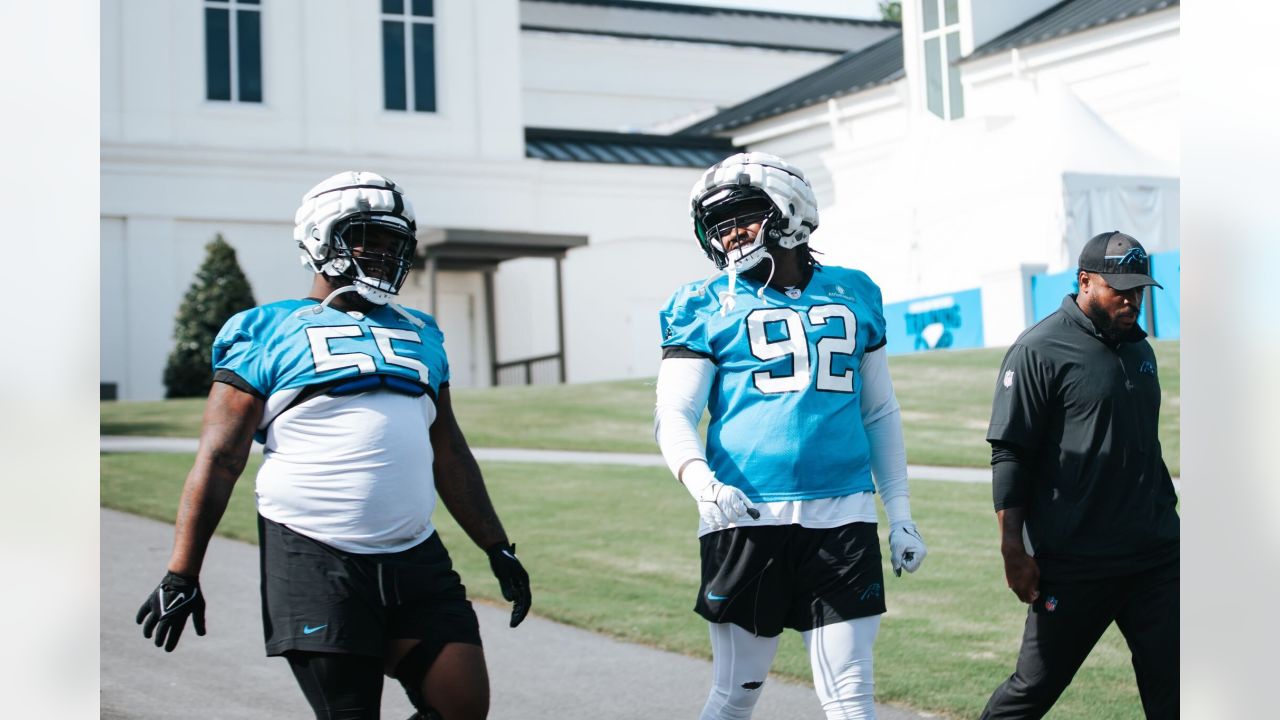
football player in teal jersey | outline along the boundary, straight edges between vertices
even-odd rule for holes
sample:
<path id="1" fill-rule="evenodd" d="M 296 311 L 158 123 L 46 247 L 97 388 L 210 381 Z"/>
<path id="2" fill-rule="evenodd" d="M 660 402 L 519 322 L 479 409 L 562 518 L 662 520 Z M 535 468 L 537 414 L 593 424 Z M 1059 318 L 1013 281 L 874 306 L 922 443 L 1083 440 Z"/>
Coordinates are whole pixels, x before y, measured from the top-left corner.
<path id="1" fill-rule="evenodd" d="M 476 616 L 430 519 L 438 497 L 475 543 L 486 550 L 504 596 L 514 602 L 511 627 L 521 623 L 531 604 L 529 580 L 488 497 L 480 471 L 452 412 L 444 338 L 432 317 L 393 302 L 408 273 L 417 243 L 413 208 L 396 184 L 372 172 L 345 172 L 326 179 L 306 194 L 296 215 L 295 238 L 314 277 L 309 298 L 272 303 L 237 314 L 225 324 L 213 345 L 214 376 L 196 460 L 184 486 L 167 573 L 136 614 L 145 636 L 172 652 L 190 616 L 198 635 L 205 634 L 205 601 L 198 578 L 205 551 L 256 438 L 264 444 L 264 459 L 256 479 L 262 581 L 263 619 L 267 654 L 285 657 L 317 718 L 378 718 L 384 673 L 399 679 L 421 718 L 482 718 L 488 713 L 489 687 Z"/>
<path id="2" fill-rule="evenodd" d="M 713 657 L 713 683 L 701 720 L 750 718 L 785 627 L 801 632 L 810 656 L 815 687 L 828 718 L 874 718 L 872 650 L 886 604 L 874 496 L 879 493 L 889 520 L 891 565 L 896 574 L 918 570 L 927 550 L 911 516 L 900 414 L 887 367 L 882 301 L 879 289 L 863 272 L 816 263 L 808 243 L 819 222 L 815 196 L 802 171 L 774 155 L 757 152 L 735 154 L 707 170 L 691 191 L 691 210 L 697 242 L 722 273 L 677 289 L 660 313 L 663 355 L 658 378 L 654 433 L 670 469 L 692 496 L 698 508 L 702 581 L 694 610 L 709 622 Z M 696 429 L 705 408 L 711 416 L 704 445 Z"/>

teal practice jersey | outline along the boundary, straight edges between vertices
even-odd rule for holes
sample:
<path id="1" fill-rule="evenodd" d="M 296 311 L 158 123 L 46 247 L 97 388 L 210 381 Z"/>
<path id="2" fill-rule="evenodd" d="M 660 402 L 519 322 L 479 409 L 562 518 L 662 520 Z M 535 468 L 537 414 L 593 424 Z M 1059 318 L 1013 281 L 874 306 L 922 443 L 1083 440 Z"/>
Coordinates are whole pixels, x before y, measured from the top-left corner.
<path id="1" fill-rule="evenodd" d="M 862 380 L 858 371 L 863 354 L 885 345 L 885 327 L 880 289 L 861 271 L 835 267 L 816 267 L 808 285 L 794 298 L 770 287 L 758 298 L 759 284 L 739 278 L 734 307 L 722 316 L 719 296 L 728 286 L 727 276 L 719 276 L 706 286 L 702 281 L 678 288 L 660 314 L 664 357 L 707 357 L 717 366 L 708 402 L 711 419 L 707 435 L 707 460 L 719 480 L 739 488 L 754 502 L 792 501 L 843 496 L 858 492 L 874 492 L 868 444 L 861 417 L 860 402 Z"/>
<path id="2" fill-rule="evenodd" d="M 448 382 L 449 370 L 441 332 L 431 315 L 408 309 L 424 326 L 419 328 L 387 306 L 377 306 L 366 314 L 344 312 L 328 306 L 316 314 L 317 300 L 286 300 L 243 311 L 227 321 L 212 345 L 212 360 L 216 378 L 266 399 L 266 407 L 257 440 L 262 441 L 267 427 L 276 416 L 319 390 L 335 395 L 383 389 L 407 394 L 429 395 L 434 402 L 442 385 Z"/>

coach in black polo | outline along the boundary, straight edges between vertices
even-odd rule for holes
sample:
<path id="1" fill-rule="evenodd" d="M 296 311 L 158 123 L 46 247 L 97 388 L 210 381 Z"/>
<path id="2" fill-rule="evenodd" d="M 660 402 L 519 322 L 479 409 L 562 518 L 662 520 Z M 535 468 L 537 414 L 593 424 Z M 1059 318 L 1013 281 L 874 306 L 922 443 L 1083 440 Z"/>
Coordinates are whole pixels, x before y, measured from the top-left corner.
<path id="1" fill-rule="evenodd" d="M 1107 232 L 1090 239 L 1079 256 L 1078 294 L 1067 296 L 1059 309 L 1023 333 L 1008 351 L 998 376 L 987 438 L 992 447 L 993 493 L 1008 586 L 1029 608 L 1016 670 L 991 696 L 982 718 L 1040 718 L 1052 707 L 1105 630 L 1114 620 L 1130 647 L 1142 704 L 1148 718 L 1177 718 L 1179 711 L 1179 522 L 1174 489 L 1162 456 L 1157 431 L 1161 398 L 1156 357 L 1137 321 L 1145 286 L 1161 287 L 1150 277 L 1150 260 L 1139 241 L 1121 232 Z M 1031 546 L 1024 545 L 1024 526 Z"/>

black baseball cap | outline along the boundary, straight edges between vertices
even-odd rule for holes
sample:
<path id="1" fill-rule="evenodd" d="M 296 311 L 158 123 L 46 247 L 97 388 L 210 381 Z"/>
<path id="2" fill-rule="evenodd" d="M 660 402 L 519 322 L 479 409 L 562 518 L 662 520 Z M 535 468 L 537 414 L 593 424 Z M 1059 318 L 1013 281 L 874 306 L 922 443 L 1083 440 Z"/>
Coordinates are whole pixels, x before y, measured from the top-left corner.
<path id="1" fill-rule="evenodd" d="M 1113 289 L 1123 291 L 1145 286 L 1163 287 L 1150 276 L 1150 257 L 1137 239 L 1118 231 L 1110 231 L 1096 235 L 1086 243 L 1080 254 L 1078 265 L 1079 269 L 1100 274 Z"/>

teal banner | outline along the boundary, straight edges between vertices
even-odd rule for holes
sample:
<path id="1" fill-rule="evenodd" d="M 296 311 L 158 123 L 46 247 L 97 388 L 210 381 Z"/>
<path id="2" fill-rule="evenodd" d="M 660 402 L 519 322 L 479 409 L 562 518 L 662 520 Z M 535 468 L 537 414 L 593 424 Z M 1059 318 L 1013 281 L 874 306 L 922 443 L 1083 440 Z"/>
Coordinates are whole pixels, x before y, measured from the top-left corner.
<path id="1" fill-rule="evenodd" d="M 982 347 L 984 340 L 982 320 L 982 297 L 979 288 L 932 296 L 886 305 L 884 309 L 888 337 L 887 350 L 892 355 L 934 350 Z"/>
<path id="2" fill-rule="evenodd" d="M 1076 275 L 1077 271 L 1073 269 L 1068 271 L 1058 273 L 1033 275 L 1031 279 L 1031 288 L 1034 322 L 1038 322 L 1059 308 L 1066 295 L 1076 293 L 1078 288 Z"/>
<path id="3" fill-rule="evenodd" d="M 1160 339 L 1180 339 L 1180 250 L 1171 252 L 1152 254 L 1151 259 L 1152 277 L 1164 288 L 1151 288 L 1154 315 L 1155 336 Z"/>

